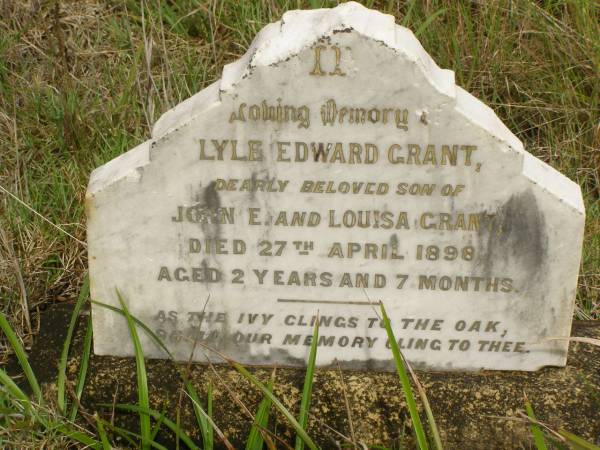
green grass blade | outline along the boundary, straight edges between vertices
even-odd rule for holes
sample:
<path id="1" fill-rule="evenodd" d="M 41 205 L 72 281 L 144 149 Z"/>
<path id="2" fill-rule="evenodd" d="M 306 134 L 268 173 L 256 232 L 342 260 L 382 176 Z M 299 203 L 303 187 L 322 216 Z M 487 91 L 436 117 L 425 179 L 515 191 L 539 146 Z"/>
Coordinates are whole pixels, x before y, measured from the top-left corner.
<path id="1" fill-rule="evenodd" d="M 217 434 L 218 436 L 228 450 L 235 450 L 234 448 L 227 438 L 214 422 L 212 418 L 213 410 L 212 402 L 213 402 L 212 384 L 209 380 L 207 392 L 207 408 L 208 412 L 206 414 L 201 407 L 198 410 L 204 415 L 205 419 L 209 422 L 210 426 L 210 431 L 207 435 L 209 440 L 208 445 L 212 450 L 214 444 L 213 435 L 213 429 Z M 189 396 L 193 403 L 197 403 L 195 399 Z"/>
<path id="2" fill-rule="evenodd" d="M 183 442 L 192 450 L 200 450 L 194 443 L 192 439 L 172 421 L 166 417 L 163 416 L 163 423 Z M 141 415 L 154 418 L 156 420 L 160 420 L 161 414 L 157 411 L 149 408 L 141 407 L 136 405 L 120 404 L 116 404 L 115 408 L 126 411 L 135 412 Z M 112 407 L 112 404 L 103 404 L 102 406 Z"/>
<path id="3" fill-rule="evenodd" d="M 130 314 L 118 290 L 117 295 L 126 319 L 130 332 L 134 347 L 135 353 L 138 394 L 138 400 L 139 406 L 143 409 L 149 409 L 149 399 L 147 381 L 147 377 L 143 352 L 137 332 L 135 323 Z M 140 432 L 142 439 L 141 446 L 143 450 L 149 449 L 150 435 L 151 430 L 150 423 L 150 417 L 146 413 L 140 412 Z"/>
<path id="4" fill-rule="evenodd" d="M 442 450 L 443 448 L 438 428 L 425 390 L 419 381 L 416 375 L 409 364 L 407 363 L 407 367 L 419 393 L 428 421 L 428 423 L 434 445 L 437 450 Z"/>
<path id="5" fill-rule="evenodd" d="M 105 427 L 110 429 L 113 433 L 117 434 L 127 441 L 132 448 L 136 448 L 138 446 L 137 441 L 138 443 L 141 438 L 142 437 L 138 434 L 122 428 L 115 426 L 109 422 L 106 421 L 101 418 L 97 418 L 102 422 Z M 132 439 L 133 436 L 136 440 Z"/>
<path id="6" fill-rule="evenodd" d="M 46 422 L 40 418 L 36 412 L 34 405 L 32 405 L 29 398 L 16 384 L 12 379 L 4 370 L 0 369 L 0 384 L 13 398 L 8 400 L 20 410 L 22 410 L 25 415 L 30 415 L 39 421 L 42 425 L 46 426 Z"/>
<path id="7" fill-rule="evenodd" d="M 410 367 L 409 367 L 411 374 L 419 392 L 419 397 L 421 397 L 421 401 L 423 404 L 423 408 L 427 417 L 427 422 L 429 425 L 429 431 L 431 431 L 431 436 L 433 440 L 436 450 L 443 450 L 442 439 L 440 436 L 440 430 L 439 430 L 428 399 L 425 390 Z"/>
<path id="8" fill-rule="evenodd" d="M 537 450 L 547 450 L 547 447 L 544 438 L 543 434 L 538 425 L 534 422 L 537 420 L 534 413 L 531 403 L 525 398 L 525 404 L 527 416 L 533 421 L 530 424 L 530 428 L 532 433 Z"/>
<path id="9" fill-rule="evenodd" d="M 59 362 L 57 382 L 57 402 L 58 408 L 61 414 L 66 415 L 66 397 L 65 393 L 66 375 L 66 371 L 68 356 L 74 330 L 82 307 L 89 294 L 89 277 L 85 275 L 82 286 L 76 303 L 71 316 L 67 332 Z"/>
<path id="10" fill-rule="evenodd" d="M 136 325 L 138 325 L 169 357 L 172 361 L 175 359 L 172 354 L 160 338 L 145 324 L 134 316 L 131 316 Z M 91 300 L 91 302 L 98 305 L 125 316 L 125 314 L 123 310 L 108 304 L 103 303 L 96 300 Z"/>
<path id="11" fill-rule="evenodd" d="M 272 403 L 266 395 L 261 401 L 258 408 L 253 425 L 250 431 L 246 445 L 246 450 L 262 450 L 264 441 L 261 430 L 266 428 L 268 425 L 270 408 Z M 272 394 L 274 381 L 272 378 L 267 385 L 267 388 Z"/>
<path id="12" fill-rule="evenodd" d="M 272 403 L 285 417 L 307 446 L 312 450 L 317 450 L 317 447 L 313 441 L 304 430 L 289 411 L 277 398 L 273 393 L 269 391 L 267 387 L 262 383 L 240 364 L 234 361 L 229 360 L 228 362 L 245 378 L 260 390 L 264 395 L 270 399 Z"/>
<path id="13" fill-rule="evenodd" d="M 154 441 L 164 421 L 165 415 L 163 411 L 160 416 L 158 420 L 157 420 L 152 428 L 150 436 L 150 441 Z"/>
<path id="14" fill-rule="evenodd" d="M 379 303 L 383 319 L 383 323 L 387 333 L 388 338 L 392 351 L 395 364 L 406 400 L 413 425 L 419 449 L 424 450 L 429 448 L 425 434 L 418 412 L 410 383 L 398 345 L 391 327 L 389 319 L 385 310 L 383 303 Z"/>
<path id="15" fill-rule="evenodd" d="M 80 401 L 85 383 L 91 350 L 92 336 L 92 327 L 91 316 L 88 317 L 86 332 L 83 347 L 83 352 L 79 368 L 75 393 L 77 401 L 73 403 L 69 418 L 70 421 L 74 421 L 78 410 L 78 402 Z"/>
<path id="16" fill-rule="evenodd" d="M 13 398 L 9 399 L 11 403 L 24 412 L 23 414 L 29 415 L 35 419 L 39 424 L 48 429 L 48 421 L 43 417 L 39 415 L 35 406 L 31 402 L 29 398 L 4 370 L 0 369 L 0 385 L 4 386 L 4 387 Z"/>
<path id="17" fill-rule="evenodd" d="M 161 348 L 170 359 L 174 360 L 173 356 L 161 339 L 145 324 L 141 321 L 127 312 L 127 315 L 124 309 L 115 307 L 96 300 L 91 300 L 93 303 L 122 315 L 127 318 L 127 316 L 149 336 L 154 341 L 157 346 Z M 200 426 L 201 430 L 204 430 L 203 437 L 204 448 L 208 450 L 213 448 L 213 428 L 211 423 L 207 421 L 204 427 Z M 194 400 L 194 410 L 200 424 L 200 420 L 206 420 L 204 415 L 195 409 L 200 405 L 199 399 L 193 387 L 189 381 L 184 380 L 188 393 Z M 211 416 L 212 412 L 212 390 L 209 384 L 209 411 L 208 415 Z M 119 294 L 119 299 L 122 306 L 124 306 L 121 298 Z M 202 418 L 198 419 L 198 415 Z M 151 441 L 150 444 L 154 446 Z"/>
<path id="18" fill-rule="evenodd" d="M 193 407 L 195 415 L 201 434 L 203 442 L 203 446 L 204 450 L 212 450 L 211 441 L 209 437 L 209 432 L 212 437 L 212 426 L 206 418 L 207 413 L 202 409 L 200 400 L 198 395 L 192 383 L 189 380 L 185 382 L 185 387 L 188 394 L 193 401 L 192 402 Z"/>
<path id="19" fill-rule="evenodd" d="M 139 441 L 142 437 L 138 434 L 125 429 L 113 426 L 107 422 L 103 422 L 104 426 L 110 428 L 113 432 L 117 434 L 129 442 L 132 448 L 136 448 L 137 444 L 132 437 Z M 150 446 L 158 450 L 170 450 L 154 441 L 150 441 Z"/>
<path id="20" fill-rule="evenodd" d="M 319 315 L 317 313 L 317 319 L 314 326 L 311 345 L 303 389 L 298 422 L 301 428 L 305 430 L 308 424 L 308 419 L 314 374 L 316 359 L 318 336 Z M 295 450 L 304 450 L 304 440 L 297 434 L 295 444 Z"/>
<path id="21" fill-rule="evenodd" d="M 417 0 L 411 0 L 409 4 L 407 10 L 407 11 L 403 18 L 401 22 L 401 25 L 406 27 L 411 28 L 411 24 L 412 16 L 414 8 L 417 3 Z"/>
<path id="22" fill-rule="evenodd" d="M 36 377 L 32 370 L 25 352 L 19 340 L 8 322 L 5 315 L 0 312 L 0 327 L 6 336 L 10 345 L 15 353 L 16 356 L 27 379 L 29 384 L 36 399 L 37 403 L 42 404 L 42 394 Z"/>
<path id="23" fill-rule="evenodd" d="M 441 440 L 438 427 L 430 405 L 428 400 L 425 394 L 421 398 L 423 403 L 432 437 L 434 442 L 435 448 L 438 450 L 443 450 L 443 446 Z"/>
<path id="24" fill-rule="evenodd" d="M 138 441 L 141 440 L 141 436 L 138 434 L 122 428 L 116 426 L 100 418 L 98 419 L 102 421 L 103 425 L 126 440 L 130 444 L 132 448 L 136 448 L 138 446 L 134 438 Z M 151 447 L 160 450 L 169 450 L 162 445 L 155 442 L 153 436 L 153 440 L 150 443 Z M 159 419 L 157 423 L 162 421 Z"/>
<path id="25" fill-rule="evenodd" d="M 8 392 L 10 394 L 16 399 L 21 402 L 25 402 L 29 407 L 30 401 L 27 395 L 21 390 L 7 373 L 2 369 L 0 369 L 0 382 L 5 388 Z"/>
<path id="26" fill-rule="evenodd" d="M 600 450 L 600 447 L 576 435 L 565 430 L 558 430 L 558 434 L 559 434 L 569 442 L 575 449 L 594 450 Z"/>
<path id="27" fill-rule="evenodd" d="M 104 428 L 102 424 L 102 422 L 96 415 L 96 420 L 98 435 L 100 436 L 102 447 L 103 450 L 111 450 L 112 448 L 109 442 L 108 437 Z"/>
<path id="28" fill-rule="evenodd" d="M 48 430 L 56 430 L 66 437 L 77 441 L 93 449 L 100 449 L 100 443 L 83 432 L 71 429 L 63 424 L 56 425 L 48 422 L 48 420 L 40 415 L 28 397 L 14 382 L 5 371 L 0 369 L 0 384 L 7 390 L 9 394 L 13 396 L 12 403 L 18 405 L 23 409 L 25 413 L 29 413 L 38 423 Z"/>
<path id="29" fill-rule="evenodd" d="M 432 14 L 428 16 L 418 28 L 415 33 L 414 33 L 416 37 L 419 37 L 436 18 L 446 12 L 446 8 L 443 8 L 438 10 Z"/>
<path id="30" fill-rule="evenodd" d="M 83 444 L 88 448 L 97 449 L 99 450 L 102 449 L 102 444 L 85 433 L 77 430 L 74 430 L 64 425 L 60 425 L 54 429 L 58 431 L 63 435 L 68 438 L 79 442 Z"/>
<path id="31" fill-rule="evenodd" d="M 209 381 L 207 389 L 207 412 L 208 416 L 212 421 L 213 415 L 213 386 L 211 381 Z M 207 426 L 207 441 L 208 449 L 213 449 L 214 445 L 214 430 L 212 425 L 213 424 L 209 422 Z"/>
<path id="32" fill-rule="evenodd" d="M 313 9 L 317 9 L 322 8 L 322 1 L 320 0 L 309 0 L 310 8 Z"/>

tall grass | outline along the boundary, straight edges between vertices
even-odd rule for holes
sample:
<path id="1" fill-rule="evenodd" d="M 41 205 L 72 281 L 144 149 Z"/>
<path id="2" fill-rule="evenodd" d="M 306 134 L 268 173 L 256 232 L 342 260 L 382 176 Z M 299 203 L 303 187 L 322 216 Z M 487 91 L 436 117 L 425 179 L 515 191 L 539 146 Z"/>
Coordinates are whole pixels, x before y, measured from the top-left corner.
<path id="1" fill-rule="evenodd" d="M 530 428 L 537 450 L 547 450 L 547 448 L 543 434 L 536 422 L 536 418 L 531 404 L 527 398 L 525 398 L 525 402 L 526 412 L 527 415 L 531 420 Z"/>
<path id="2" fill-rule="evenodd" d="M 74 421 L 76 416 L 85 384 L 91 351 L 92 337 L 92 329 L 91 314 L 88 318 L 86 326 L 86 333 L 84 338 L 82 358 L 77 376 L 77 380 L 75 390 L 75 396 L 69 417 L 69 421 Z"/>
<path id="3" fill-rule="evenodd" d="M 4 314 L 0 312 L 0 327 L 7 339 L 13 351 L 17 358 L 37 402 L 39 404 L 43 403 L 41 390 L 37 380 L 29 363 L 26 353 Z"/>
<path id="4" fill-rule="evenodd" d="M 254 386 L 260 390 L 264 396 L 287 420 L 297 433 L 298 438 L 311 450 L 315 450 L 318 448 L 305 430 L 296 420 L 293 415 L 273 393 L 271 388 L 267 387 L 252 374 L 242 365 L 212 348 L 207 348 L 217 354 Z M 118 294 L 122 309 L 111 306 L 101 302 L 94 302 L 99 305 L 107 308 L 122 315 L 126 318 L 132 336 L 138 326 L 155 342 L 171 355 L 161 339 L 147 326 L 137 319 L 130 315 L 120 294 Z M 315 339 L 311 346 L 307 371 L 310 375 L 305 381 L 305 388 L 300 402 L 305 405 L 301 410 L 301 420 L 306 421 L 313 377 L 316 359 L 316 351 L 317 339 Z M 210 433 L 213 429 L 219 432 L 211 418 L 211 411 L 204 413 L 192 385 L 187 381 L 186 386 L 189 395 L 193 402 L 195 412 L 204 418 L 210 425 Z M 139 407 L 135 405 L 119 405 L 121 409 L 127 408 L 131 411 L 136 410 L 141 414 L 154 416 L 158 413 L 146 407 Z M 134 349 L 136 357 L 136 367 L 140 367 L 137 361 L 143 358 L 142 348 L 134 343 Z M 201 431 L 208 426 L 203 421 L 198 420 Z M 209 408 L 212 403 L 209 389 Z M 227 445 L 227 441 L 221 436 L 222 441 Z M 170 421 L 175 428 L 179 429 L 176 424 Z M 318 337 L 318 331 L 316 327 L 314 332 Z M 140 377 L 138 372 L 138 391 Z M 208 445 L 212 445 L 211 437 Z M 180 429 L 181 435 L 185 434 Z"/>
<path id="5" fill-rule="evenodd" d="M 36 306 L 52 303 L 57 296 L 71 298 L 85 273 L 85 243 L 84 196 L 90 171 L 149 138 L 151 124 L 166 110 L 220 78 L 223 65 L 242 55 L 259 29 L 292 8 L 331 7 L 338 1 L 295 1 L 283 0 L 207 2 L 203 0 L 155 1 L 126 0 L 61 2 L 58 22 L 48 29 L 55 2 L 35 2 L 40 8 L 32 8 L 26 0 L 3 1 L 0 30 L 0 200 L 6 260 L 0 267 L 0 283 L 6 300 L 0 307 L 18 325 L 16 333 L 30 340 L 26 316 L 35 324 Z M 439 65 L 456 71 L 457 83 L 491 106 L 531 152 L 581 184 L 587 212 L 583 259 L 577 295 L 577 317 L 596 318 L 600 316 L 600 190 L 598 121 L 600 117 L 598 71 L 600 64 L 600 9 L 594 0 L 507 1 L 381 1 L 371 2 L 376 9 L 395 15 L 396 21 L 412 29 Z M 57 51 L 58 30 L 62 30 L 66 56 Z M 146 53 L 146 41 L 154 42 L 152 52 Z"/>
<path id="6" fill-rule="evenodd" d="M 140 424 L 140 432 L 142 439 L 141 444 L 142 450 L 148 450 L 150 447 L 150 435 L 151 431 L 150 422 L 150 417 L 146 411 L 150 410 L 147 380 L 147 376 L 145 366 L 145 360 L 140 340 L 138 336 L 136 326 L 128 309 L 120 293 L 117 290 L 117 295 L 123 312 L 126 318 L 134 348 L 136 365 L 137 383 Z"/>
<path id="7" fill-rule="evenodd" d="M 399 348 L 383 303 L 380 306 L 383 324 L 386 331 L 392 352 L 394 362 L 400 380 L 407 404 L 418 446 L 420 450 L 428 450 L 429 446 L 421 420 L 418 411 L 408 376 L 405 368 L 405 364 Z"/>
<path id="8" fill-rule="evenodd" d="M 56 296 L 70 297 L 85 274 L 84 194 L 90 170 L 127 151 L 149 136 L 151 126 L 161 113 L 219 78 L 222 65 L 242 55 L 259 29 L 291 8 L 335 6 L 336 1 L 226 1 L 209 4 L 199 0 L 155 2 L 131 0 L 98 2 L 39 2 L 39 8 L 30 8 L 29 2 L 18 0 L 3 3 L 0 18 L 0 198 L 3 256 L 0 260 L 0 284 L 4 289 L 0 320 L 3 338 L 14 352 L 34 396 L 30 398 L 4 371 L 0 370 L 2 421 L 12 420 L 12 412 L 31 421 L 45 433 L 67 436 L 93 448 L 105 448 L 105 439 L 116 433 L 132 445 L 137 438 L 159 449 L 151 432 L 138 435 L 100 420 L 95 433 L 84 432 L 72 422 L 83 417 L 78 405 L 84 388 L 91 343 L 91 328 L 87 331 L 71 409 L 67 419 L 66 360 L 70 343 L 63 346 L 59 374 L 59 412 L 49 411 L 22 344 L 32 339 L 28 326 L 9 327 L 8 318 L 14 324 L 36 323 L 35 308 L 51 303 Z M 527 149 L 580 184 L 587 211 L 584 251 L 577 295 L 577 318 L 600 318 L 600 193 L 598 117 L 600 43 L 599 10 L 595 1 L 566 1 L 458 2 L 447 0 L 398 2 L 393 0 L 364 3 L 395 15 L 398 22 L 411 28 L 441 67 L 454 69 L 459 84 L 490 105 L 525 144 Z M 211 395 L 205 407 L 190 387 L 186 389 L 192 400 L 205 448 L 212 445 Z M 52 27 L 47 26 L 55 4 L 60 4 L 61 11 Z M 411 383 L 398 370 L 405 396 Z M 263 397 L 272 403 L 273 391 L 264 385 Z M 430 427 L 433 415 L 421 396 Z M 63 53 L 55 50 L 61 37 L 66 40 Z M 146 51 L 147 37 L 155 43 L 152 53 Z M 146 333 L 150 330 L 134 318 L 135 325 Z M 136 414 L 155 419 L 145 408 Z M 403 359 L 394 354 L 397 368 Z"/>
<path id="9" fill-rule="evenodd" d="M 312 390 L 316 360 L 319 331 L 319 315 L 317 312 L 316 320 L 314 326 L 311 343 L 305 378 L 301 400 L 298 423 L 303 430 L 308 426 L 308 420 Z M 295 450 L 303 450 L 304 448 L 305 440 L 299 435 L 297 435 L 295 446 Z"/>
<path id="10" fill-rule="evenodd" d="M 59 362 L 57 385 L 58 397 L 57 402 L 59 411 L 65 416 L 67 406 L 66 404 L 65 387 L 67 377 L 66 372 L 68 356 L 72 338 L 76 323 L 79 317 L 79 314 L 89 294 L 89 277 L 86 275 L 71 317 Z M 83 363 L 81 367 L 86 367 Z"/>
<path id="11" fill-rule="evenodd" d="M 0 394 L 4 402 L 13 406 L 8 411 L 29 421 L 31 429 L 41 428 L 43 432 L 51 436 L 57 433 L 62 436 L 94 449 L 101 448 L 101 442 L 94 438 L 92 434 L 81 429 L 65 417 L 52 411 L 45 403 L 37 379 L 30 366 L 25 350 L 17 339 L 4 314 L 0 312 L 0 327 L 9 341 L 29 384 L 34 396 L 35 402 L 29 398 L 4 370 L 0 369 L 0 386 L 2 390 Z"/>
<path id="12" fill-rule="evenodd" d="M 246 450 L 261 450 L 263 447 L 264 439 L 263 435 L 264 431 L 268 426 L 270 410 L 272 403 L 269 397 L 265 396 L 261 401 L 258 407 L 254 422 L 250 431 L 246 444 Z M 271 393 L 273 392 L 274 378 L 274 374 L 269 381 L 267 388 Z"/>
<path id="13" fill-rule="evenodd" d="M 203 442 L 203 450 L 212 450 L 214 445 L 214 434 L 212 420 L 211 421 L 213 405 L 212 383 L 208 382 L 207 393 L 207 402 L 206 411 L 202 408 L 200 399 L 191 381 L 187 380 L 185 386 L 187 392 L 191 400 L 198 426 L 200 430 Z"/>
<path id="14" fill-rule="evenodd" d="M 228 449 L 234 448 L 213 420 L 212 384 L 208 383 L 206 411 L 190 379 L 184 378 L 186 372 L 180 371 L 186 391 L 192 403 L 203 445 L 199 446 L 181 426 L 150 406 L 145 360 L 138 333 L 138 328 L 149 335 L 160 347 L 165 345 L 148 327 L 130 314 L 124 299 L 118 294 L 122 308 L 109 307 L 114 311 L 122 315 L 127 322 L 135 352 L 138 395 L 137 404 L 96 405 L 108 408 L 114 407 L 123 413 L 137 414 L 140 419 L 140 434 L 121 428 L 103 419 L 97 413 L 93 416 L 77 414 L 77 406 L 82 390 L 88 364 L 91 330 L 87 328 L 84 340 L 84 351 L 77 377 L 74 404 L 68 416 L 66 406 L 53 411 L 43 400 L 36 377 L 29 364 L 26 353 L 4 315 L 0 312 L 0 327 L 11 344 L 33 393 L 35 402 L 23 391 L 5 371 L 0 370 L 0 410 L 8 421 L 12 417 L 26 417 L 30 422 L 30 427 L 41 429 L 42 434 L 54 434 L 92 449 L 114 448 L 114 435 L 124 438 L 131 446 L 164 450 L 164 446 L 155 441 L 162 427 L 168 430 L 189 449 L 195 450 L 201 448 L 208 450 L 214 448 L 214 431 Z M 300 404 L 298 420 L 274 394 L 274 374 L 266 385 L 240 364 L 217 352 L 230 365 L 263 394 L 246 441 L 246 449 L 259 450 L 266 444 L 269 449 L 276 447 L 267 433 L 270 411 L 274 406 L 296 432 L 296 446 L 307 447 L 314 450 L 318 447 L 307 431 L 310 402 L 317 358 L 319 320 L 314 326 L 305 379 Z M 379 304 L 383 324 L 389 339 L 392 355 L 406 401 L 418 449 L 429 449 L 429 441 L 417 408 L 416 401 L 407 370 L 411 373 L 425 409 L 431 437 L 435 448 L 442 450 L 442 445 L 436 423 L 424 390 L 399 350 L 391 324 L 384 305 Z M 538 421 L 527 398 L 525 405 L 534 441 L 538 450 L 546 450 L 546 438 L 587 450 L 600 450 L 597 446 L 563 429 L 556 431 Z M 79 308 L 75 308 L 70 323 L 78 322 L 75 314 L 80 312 L 87 296 L 85 284 L 79 297 L 82 304 Z M 61 368 L 63 354 L 69 354 L 72 336 L 68 333 L 61 357 Z M 88 429 L 82 428 L 73 421 L 73 415 L 87 421 Z M 373 448 L 386 449 L 376 444 Z M 585 342 L 597 345 L 597 341 Z M 57 380 L 65 378 L 59 374 Z M 351 440 L 352 445 L 360 444 Z"/>

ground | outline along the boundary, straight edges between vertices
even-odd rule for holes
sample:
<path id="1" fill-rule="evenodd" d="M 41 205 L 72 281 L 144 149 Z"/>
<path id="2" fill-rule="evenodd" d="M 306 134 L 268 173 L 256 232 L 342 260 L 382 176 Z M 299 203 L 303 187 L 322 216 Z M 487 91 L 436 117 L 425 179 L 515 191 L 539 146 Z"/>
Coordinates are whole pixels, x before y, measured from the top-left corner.
<path id="1" fill-rule="evenodd" d="M 418 372 L 419 379 L 425 388 L 437 422 L 445 449 L 493 449 L 530 448 L 534 443 L 527 423 L 523 419 L 524 399 L 528 398 L 534 407 L 537 417 L 553 429 L 566 429 L 597 444 L 600 436 L 600 361 L 597 348 L 581 343 L 571 345 L 567 368 L 548 367 L 536 372 L 488 371 L 467 374 L 459 372 Z M 323 449 L 338 448 L 353 432 L 356 441 L 396 448 L 401 444 L 411 442 L 410 422 L 403 393 L 396 374 L 358 371 L 318 370 L 315 376 L 309 425 L 310 434 Z M 205 398 L 208 381 L 214 383 L 215 421 L 236 448 L 242 448 L 252 422 L 231 397 L 230 390 L 254 414 L 262 395 L 235 370 L 223 364 L 212 368 L 199 364 L 192 367 L 190 376 L 201 398 Z M 82 410 L 89 414 L 99 409 L 106 417 L 111 417 L 111 407 L 98 407 L 103 404 L 137 403 L 135 361 L 131 358 L 92 355 L 86 386 L 82 399 Z M 56 399 L 56 367 L 72 308 L 68 305 L 58 305 L 45 312 L 40 335 L 30 353 L 30 359 L 50 403 Z M 179 400 L 180 382 L 177 367 L 169 360 L 153 360 L 147 362 L 150 405 L 173 419 L 179 414 L 186 430 L 194 437 L 200 437 L 189 399 Z M 304 369 L 277 368 L 276 373 L 275 393 L 289 409 L 297 413 L 304 380 Z M 70 382 L 74 385 L 80 359 L 85 320 L 81 320 L 68 366 Z M 600 339 L 600 321 L 577 321 L 574 330 L 575 335 Z M 293 432 L 282 416 L 274 415 L 274 427 L 279 437 L 293 444 Z M 115 423 L 133 430 L 138 429 L 136 416 L 116 414 Z M 265 383 L 271 375 L 271 369 L 253 369 L 253 373 Z M 160 439 L 170 448 L 174 448 L 172 435 L 161 435 Z M 348 398 L 347 408 L 342 393 Z M 352 433 L 348 421 L 353 423 Z"/>

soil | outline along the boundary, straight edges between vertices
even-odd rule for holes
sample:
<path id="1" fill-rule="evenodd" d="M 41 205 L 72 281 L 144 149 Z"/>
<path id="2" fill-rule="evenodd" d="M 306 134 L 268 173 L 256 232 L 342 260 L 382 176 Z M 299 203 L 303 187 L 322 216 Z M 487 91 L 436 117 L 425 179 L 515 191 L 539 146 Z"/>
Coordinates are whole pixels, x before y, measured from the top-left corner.
<path id="1" fill-rule="evenodd" d="M 417 376 L 426 391 L 446 449 L 482 449 L 533 448 L 532 434 L 522 417 L 525 395 L 531 401 L 538 419 L 554 429 L 565 429 L 599 445 L 600 438 L 600 349 L 589 344 L 572 342 L 567 365 L 563 368 L 544 368 L 536 372 L 498 371 L 441 373 L 417 371 Z M 395 448 L 412 442 L 412 434 L 404 397 L 396 374 L 352 371 L 317 370 L 315 375 L 308 432 L 322 448 L 349 447 L 342 436 L 350 436 L 349 417 L 352 421 L 355 438 L 369 445 L 380 444 Z M 190 377 L 201 399 L 205 399 L 209 381 L 214 387 L 214 420 L 235 448 L 242 448 L 252 423 L 241 404 L 254 414 L 262 397 L 261 393 L 229 366 L 212 366 L 192 364 Z M 135 359 L 92 355 L 82 402 L 82 410 L 90 414 L 97 412 L 107 419 L 134 431 L 139 429 L 136 414 L 113 412 L 112 403 L 137 403 Z M 200 437 L 190 400 L 181 393 L 180 370 L 185 370 L 185 364 L 177 365 L 169 360 L 146 360 L 151 406 L 176 421 L 178 410 L 183 428 L 201 444 Z M 42 319 L 40 333 L 30 352 L 30 361 L 49 401 L 55 398 L 57 365 L 72 310 L 70 305 L 61 304 L 48 310 Z M 304 369 L 276 369 L 275 393 L 285 406 L 297 415 L 304 378 Z M 80 317 L 68 364 L 69 378 L 73 386 L 79 365 L 87 317 Z M 293 446 L 294 435 L 282 415 L 276 414 L 271 418 L 270 427 L 282 439 Z M 600 322 L 577 322 L 573 324 L 572 336 L 600 338 Z M 251 372 L 265 383 L 271 375 L 271 368 L 251 368 Z M 175 448 L 172 434 L 164 433 L 157 440 L 170 448 Z M 215 435 L 216 448 L 225 448 Z M 348 400 L 348 409 L 344 400 L 344 389 Z M 276 441 L 277 448 L 284 445 Z"/>

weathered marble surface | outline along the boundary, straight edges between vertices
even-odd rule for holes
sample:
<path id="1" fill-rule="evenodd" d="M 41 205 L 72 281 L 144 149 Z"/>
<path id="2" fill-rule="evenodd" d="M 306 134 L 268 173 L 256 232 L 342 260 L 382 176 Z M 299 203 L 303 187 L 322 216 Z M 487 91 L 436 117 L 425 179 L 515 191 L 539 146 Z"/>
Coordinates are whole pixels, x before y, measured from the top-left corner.
<path id="1" fill-rule="evenodd" d="M 584 208 L 579 186 L 531 155 L 490 109 L 455 84 L 453 72 L 439 68 L 410 31 L 394 23 L 394 18 L 349 2 L 332 9 L 286 12 L 281 21 L 264 27 L 241 59 L 224 67 L 223 78 L 163 115 L 154 128 L 151 139 L 92 172 L 86 199 L 92 299 L 118 305 L 115 289 L 119 289 L 134 314 L 162 336 L 178 359 L 188 360 L 195 338 L 248 364 L 304 365 L 315 314 L 322 316 L 318 364 L 327 367 L 336 361 L 355 368 L 390 369 L 391 354 L 372 302 L 383 300 L 405 355 L 415 366 L 444 370 L 509 369 L 534 370 L 546 365 L 565 365 L 568 343 L 545 338 L 570 335 L 584 224 Z M 132 348 L 123 318 L 105 309 L 93 306 L 94 350 L 99 355 L 132 355 Z M 165 356 L 148 340 L 142 342 L 150 357 Z M 193 359 L 204 361 L 205 352 L 197 349 Z"/>

